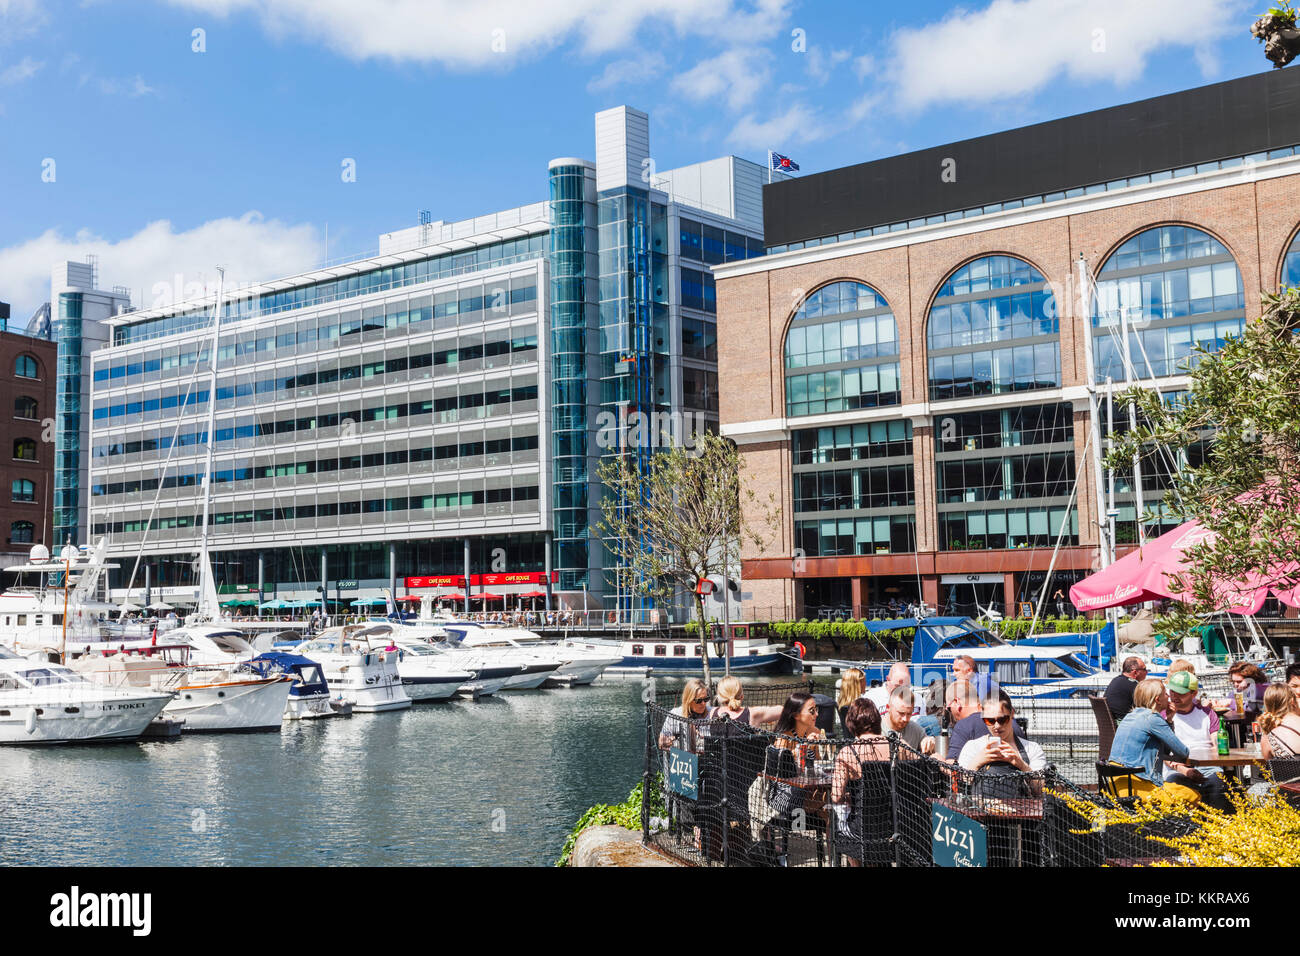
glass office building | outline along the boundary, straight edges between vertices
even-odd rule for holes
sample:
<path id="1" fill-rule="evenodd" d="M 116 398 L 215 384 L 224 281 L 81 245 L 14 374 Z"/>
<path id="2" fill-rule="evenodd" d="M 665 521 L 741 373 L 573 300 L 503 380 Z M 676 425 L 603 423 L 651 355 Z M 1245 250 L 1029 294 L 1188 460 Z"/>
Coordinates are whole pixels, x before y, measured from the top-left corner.
<path id="1" fill-rule="evenodd" d="M 542 202 L 458 222 L 429 222 L 382 236 L 379 254 L 246 288 L 223 302 L 219 343 L 212 350 L 214 298 L 118 315 L 105 323 L 112 340 L 89 357 L 85 480 L 89 494 L 88 536 L 109 535 L 115 556 L 144 555 L 132 585 L 182 597 L 193 585 L 192 558 L 203 516 L 202 482 L 209 443 L 213 450 L 210 534 L 219 586 L 292 600 L 318 600 L 320 586 L 346 601 L 410 584 L 416 594 L 464 591 L 463 575 L 522 575 L 489 590 L 504 593 L 545 589 L 554 606 L 635 606 L 615 593 L 608 557 L 595 530 L 599 517 L 599 412 L 647 410 L 694 414 L 702 428 L 717 425 L 716 331 L 710 265 L 762 254 L 759 191 L 764 167 L 731 157 L 641 178 L 649 141 L 646 115 L 624 107 L 596 115 L 596 162 L 569 158 L 550 163 Z M 111 582 L 122 597 L 134 563 L 125 561 Z"/>

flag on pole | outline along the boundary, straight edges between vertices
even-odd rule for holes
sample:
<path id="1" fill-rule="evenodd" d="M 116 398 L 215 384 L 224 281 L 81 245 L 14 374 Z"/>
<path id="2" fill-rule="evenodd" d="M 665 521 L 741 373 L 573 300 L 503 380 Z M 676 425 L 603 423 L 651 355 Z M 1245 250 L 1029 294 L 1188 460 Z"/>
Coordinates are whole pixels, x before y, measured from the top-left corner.
<path id="1" fill-rule="evenodd" d="M 780 171 L 784 172 L 799 171 L 800 166 L 788 157 L 775 152 L 770 151 L 771 167 L 772 171 Z"/>

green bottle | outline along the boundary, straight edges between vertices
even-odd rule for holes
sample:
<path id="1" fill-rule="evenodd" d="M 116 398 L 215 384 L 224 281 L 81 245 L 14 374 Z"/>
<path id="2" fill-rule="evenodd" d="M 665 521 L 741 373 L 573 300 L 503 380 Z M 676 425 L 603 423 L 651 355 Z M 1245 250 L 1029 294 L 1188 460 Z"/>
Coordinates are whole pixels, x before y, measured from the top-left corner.
<path id="1" fill-rule="evenodd" d="M 1226 756 L 1229 752 L 1229 739 L 1225 724 L 1221 723 L 1217 736 L 1217 748 L 1219 756 Z"/>

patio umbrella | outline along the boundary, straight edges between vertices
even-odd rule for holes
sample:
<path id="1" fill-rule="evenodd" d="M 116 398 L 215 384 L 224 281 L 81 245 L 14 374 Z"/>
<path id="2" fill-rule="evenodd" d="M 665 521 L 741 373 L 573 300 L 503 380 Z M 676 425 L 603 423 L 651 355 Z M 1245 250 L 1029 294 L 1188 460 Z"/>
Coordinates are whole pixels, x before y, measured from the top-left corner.
<path id="1" fill-rule="evenodd" d="M 442 600 L 465 601 L 466 597 L 463 593 L 455 592 L 451 593 L 436 595 L 435 600 Z"/>
<path id="2" fill-rule="evenodd" d="M 471 595 L 471 600 L 477 600 L 481 599 L 485 601 L 504 601 L 504 595 L 489 593 L 483 593 Z"/>
<path id="3" fill-rule="evenodd" d="M 123 613 L 128 613 L 143 610 L 142 607 L 127 602 L 119 605 L 118 609 Z"/>
<path id="4" fill-rule="evenodd" d="M 413 595 L 405 595 L 396 599 L 400 602 L 418 603 L 423 599 L 419 596 Z"/>
<path id="5" fill-rule="evenodd" d="M 172 605 L 162 602 L 157 602 L 147 606 L 148 610 L 168 611 L 175 610 Z"/>
<path id="6" fill-rule="evenodd" d="M 1074 584 L 1070 590 L 1071 601 L 1080 610 L 1096 610 L 1168 598 L 1185 601 L 1190 595 L 1175 589 L 1171 576 L 1189 570 L 1184 552 L 1197 545 L 1214 539 L 1214 533 L 1196 521 L 1190 521 L 1172 530 L 1128 554 L 1105 569 Z M 1291 606 L 1300 606 L 1300 589 L 1278 589 L 1270 585 L 1270 575 L 1250 574 L 1245 581 L 1215 581 L 1214 588 L 1220 604 L 1227 604 L 1233 613 L 1252 615 L 1258 612 L 1271 592 L 1283 602 Z"/>
<path id="7" fill-rule="evenodd" d="M 260 605 L 260 609 L 281 610 L 290 608 L 290 603 L 279 599 L 265 602 Z"/>
<path id="8" fill-rule="evenodd" d="M 528 599 L 542 598 L 546 596 L 546 591 L 536 590 L 534 591 L 523 592 L 518 595 L 518 597 Z"/>

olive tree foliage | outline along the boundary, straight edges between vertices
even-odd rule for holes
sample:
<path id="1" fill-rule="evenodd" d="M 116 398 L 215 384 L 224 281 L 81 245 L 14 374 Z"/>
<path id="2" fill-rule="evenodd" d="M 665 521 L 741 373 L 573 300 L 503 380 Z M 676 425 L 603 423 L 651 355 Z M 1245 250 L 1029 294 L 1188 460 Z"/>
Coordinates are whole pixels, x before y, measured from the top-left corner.
<path id="1" fill-rule="evenodd" d="M 1145 422 L 1129 433 L 1116 435 L 1106 459 L 1107 467 L 1122 469 L 1157 442 L 1171 449 L 1185 448 L 1211 434 L 1203 461 L 1179 470 L 1165 499 L 1166 511 L 1181 520 L 1198 520 L 1214 534 L 1186 551 L 1188 570 L 1171 581 L 1176 589 L 1188 593 L 1189 601 L 1179 602 L 1161 623 L 1165 634 L 1182 637 L 1204 615 L 1239 603 L 1233 586 L 1258 573 L 1269 586 L 1287 590 L 1300 584 L 1300 341 L 1300 288 L 1262 296 L 1263 314 L 1216 352 L 1198 351 L 1198 361 L 1190 372 L 1190 389 L 1182 401 L 1168 406 L 1153 389 L 1128 389 L 1116 402 L 1135 401 Z"/>
<path id="2" fill-rule="evenodd" d="M 707 432 L 696 435 L 693 448 L 673 447 L 650 454 L 643 466 L 634 454 L 608 456 L 600 462 L 597 475 L 605 490 L 600 503 L 602 516 L 596 528 L 622 569 L 620 584 L 667 604 L 679 589 L 692 593 L 704 647 L 705 682 L 710 681 L 702 595 L 696 593 L 699 579 L 726 574 L 728 566 L 737 562 L 746 541 L 762 551 L 776 529 L 778 509 L 771 496 L 764 502 L 747 485 L 743 461 L 732 441 Z"/>

